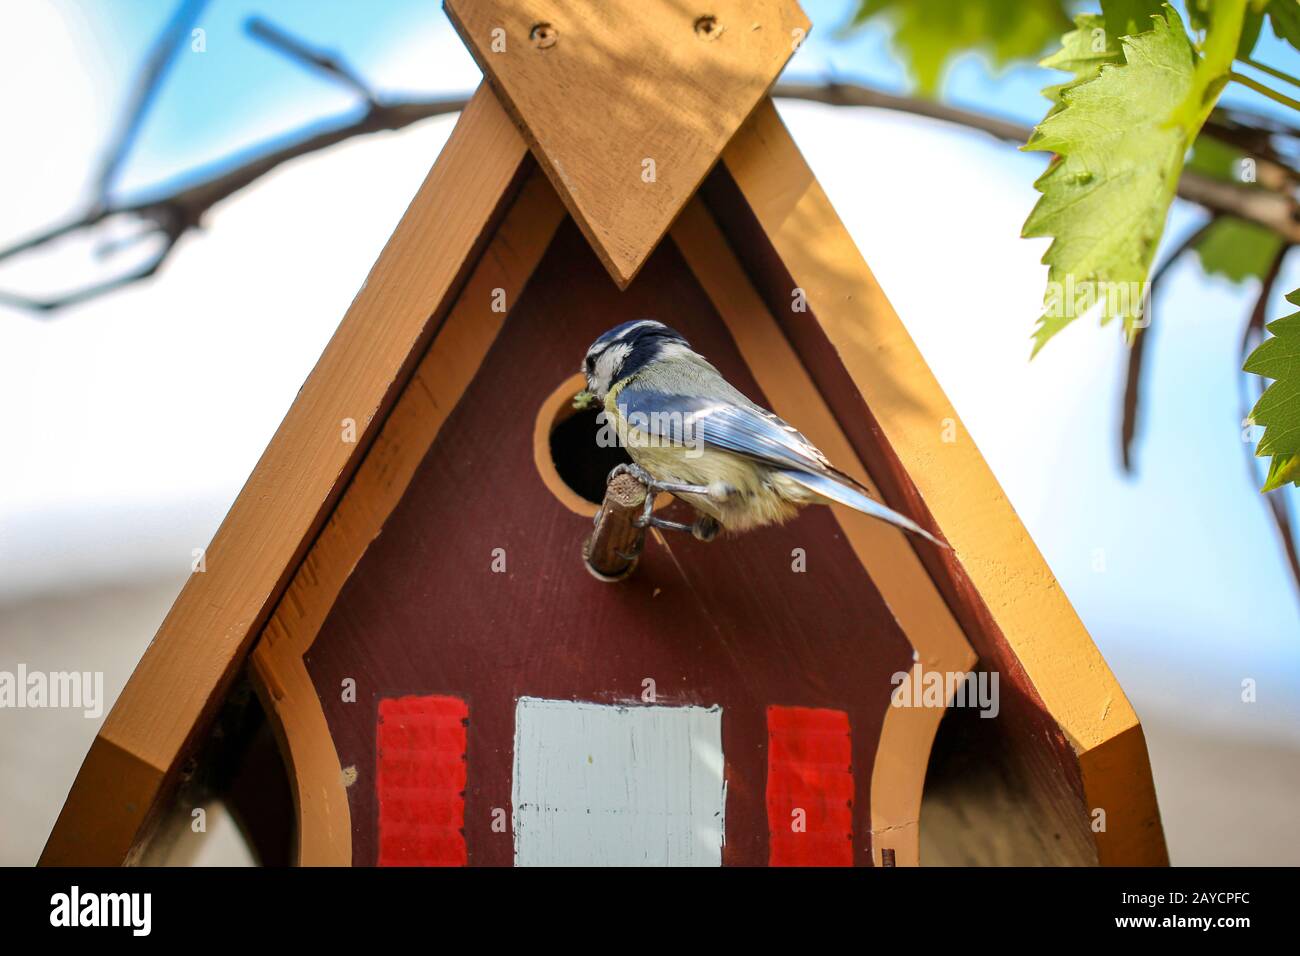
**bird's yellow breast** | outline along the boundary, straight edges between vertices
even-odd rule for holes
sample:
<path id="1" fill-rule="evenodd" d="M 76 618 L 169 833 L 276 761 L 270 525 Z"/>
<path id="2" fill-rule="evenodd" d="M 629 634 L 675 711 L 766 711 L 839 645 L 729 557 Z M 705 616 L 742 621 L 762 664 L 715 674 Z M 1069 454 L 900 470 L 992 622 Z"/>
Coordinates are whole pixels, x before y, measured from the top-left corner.
<path id="1" fill-rule="evenodd" d="M 610 390 L 605 403 L 607 419 L 617 433 L 618 439 L 633 461 L 658 480 L 708 486 L 718 481 L 736 490 L 727 501 L 720 504 L 704 496 L 684 494 L 678 495 L 698 510 L 719 520 L 724 528 L 736 531 L 786 520 L 796 512 L 798 505 L 810 500 L 807 492 L 751 459 L 709 445 L 677 443 L 629 424 L 620 413 L 616 400 L 622 384 Z"/>

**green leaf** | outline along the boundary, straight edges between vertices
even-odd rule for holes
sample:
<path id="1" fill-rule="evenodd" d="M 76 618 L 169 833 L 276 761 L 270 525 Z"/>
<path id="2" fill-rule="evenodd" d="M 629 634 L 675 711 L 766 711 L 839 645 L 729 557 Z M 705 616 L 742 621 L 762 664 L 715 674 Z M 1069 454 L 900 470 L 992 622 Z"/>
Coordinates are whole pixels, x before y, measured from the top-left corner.
<path id="1" fill-rule="evenodd" d="M 1056 92 L 1059 102 L 1036 129 L 1025 149 L 1055 152 L 1055 158 L 1034 186 L 1043 194 L 1025 222 L 1023 236 L 1053 238 L 1043 260 L 1050 268 L 1044 311 L 1034 332 L 1034 353 L 1075 318 L 1099 309 L 1103 326 L 1118 317 L 1130 342 L 1140 321 L 1146 301 L 1146 282 L 1189 147 L 1212 108 L 1230 67 L 1239 38 L 1246 0 L 1217 0 L 1203 58 L 1198 63 L 1178 13 L 1167 3 L 1148 31 L 1119 39 L 1122 62 L 1102 62 L 1091 77 L 1085 69 Z M 1078 37 L 1058 55 L 1068 64 L 1078 61 L 1068 53 Z M 1084 21 L 1079 28 L 1089 28 L 1096 21 Z"/>
<path id="2" fill-rule="evenodd" d="M 1094 76 L 1069 83 L 1059 93 L 1061 103 L 1037 128 L 1024 149 L 1056 152 L 1056 158 L 1034 185 L 1042 194 L 1023 227 L 1023 236 L 1054 238 L 1042 261 L 1050 266 L 1046 307 L 1035 333 L 1035 353 L 1058 331 L 1091 308 L 1099 293 L 1114 292 L 1128 301 L 1103 304 L 1103 324 L 1118 316 L 1130 336 L 1141 314 L 1141 287 L 1146 279 L 1187 149 L 1186 131 L 1168 123 L 1192 89 L 1192 51 L 1178 14 L 1168 7 L 1166 15 L 1153 21 L 1153 30 L 1120 41 L 1124 63 L 1102 63 Z"/>
<path id="3" fill-rule="evenodd" d="M 1265 484 L 1260 491 L 1267 492 L 1291 483 L 1300 486 L 1300 456 L 1276 455 L 1271 462 Z"/>
<path id="4" fill-rule="evenodd" d="M 1268 5 L 1267 12 L 1272 28 L 1276 36 L 1291 44 L 1295 49 L 1300 49 L 1300 0 L 1271 0 Z"/>
<path id="5" fill-rule="evenodd" d="M 1246 58 L 1250 57 L 1258 41 L 1264 21 L 1264 13 L 1253 5 L 1247 11 L 1243 24 L 1242 32 L 1236 54 L 1237 58 Z"/>
<path id="6" fill-rule="evenodd" d="M 1097 14 L 1081 14 L 1075 18 L 1075 29 L 1065 34 L 1062 40 L 1062 49 L 1040 61 L 1038 65 L 1074 74 L 1073 78 L 1067 82 L 1047 87 L 1042 91 L 1054 104 L 1052 112 L 1062 107 L 1061 95 L 1062 91 L 1083 81 L 1094 78 L 1105 64 L 1124 62 L 1118 41 L 1107 31 L 1103 17 Z"/>
<path id="7" fill-rule="evenodd" d="M 1068 0 L 872 0 L 862 0 L 850 26 L 857 26 L 875 18 L 883 18 L 894 27 L 893 45 L 907 65 L 921 92 L 931 96 L 937 92 L 943 68 L 955 56 L 968 51 L 980 51 L 989 56 L 995 66 L 1000 67 L 1017 60 L 1036 58 L 1071 24 L 1066 12 Z"/>
<path id="8" fill-rule="evenodd" d="M 1209 275 L 1221 275 L 1238 284 L 1250 277 L 1262 277 L 1275 258 L 1284 240 L 1273 231 L 1250 222 L 1225 215 L 1216 220 L 1195 247 L 1203 269 Z"/>
<path id="9" fill-rule="evenodd" d="M 1203 134 L 1197 137 L 1186 163 L 1186 168 L 1222 181 L 1241 182 L 1242 160 L 1246 158 L 1246 152 L 1209 134 Z"/>
<path id="10" fill-rule="evenodd" d="M 1104 0 L 1101 4 L 1107 32 L 1112 36 L 1118 38 L 1146 32 L 1152 29 L 1152 18 L 1163 15 L 1163 3 L 1159 0 Z M 1198 2 L 1206 2 L 1206 0 L 1189 0 L 1189 12 L 1195 9 Z M 1197 14 L 1192 13 L 1193 24 Z"/>
<path id="11" fill-rule="evenodd" d="M 1061 41 L 1061 49 L 1040 61 L 1040 66 L 1073 73 L 1076 79 L 1095 77 L 1104 63 L 1122 62 L 1122 54 L 1117 40 L 1107 30 L 1102 16 L 1097 14 L 1081 14 L 1074 19 L 1075 29 L 1065 34 Z"/>
<path id="12" fill-rule="evenodd" d="M 1269 491 L 1290 482 L 1300 485 L 1300 311 L 1270 323 L 1267 327 L 1272 336 L 1264 340 L 1249 356 L 1244 366 L 1244 371 L 1273 379 L 1252 410 L 1251 421 L 1266 428 L 1255 452 L 1258 457 L 1273 456 L 1267 480 L 1262 490 Z M 1294 305 L 1300 306 L 1300 288 L 1285 297 Z"/>

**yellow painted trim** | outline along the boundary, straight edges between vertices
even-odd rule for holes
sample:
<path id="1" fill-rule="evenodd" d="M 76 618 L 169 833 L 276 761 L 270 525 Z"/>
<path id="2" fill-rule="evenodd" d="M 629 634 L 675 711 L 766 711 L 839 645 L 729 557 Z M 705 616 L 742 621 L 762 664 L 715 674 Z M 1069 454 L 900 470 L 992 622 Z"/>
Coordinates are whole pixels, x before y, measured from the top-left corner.
<path id="1" fill-rule="evenodd" d="M 1088 806 L 1109 806 L 1110 826 L 1096 837 L 1101 859 L 1155 864 L 1167 859 L 1145 748 L 1131 745 L 1142 738 L 1137 715 L 907 332 L 768 99 L 760 106 L 724 151 L 723 162 L 797 286 L 803 290 L 810 309 L 878 423 L 885 443 L 896 455 L 1041 700 L 1078 755 Z M 941 442 L 944 421 L 956 422 L 959 441 Z M 1116 774 L 1131 784 L 1122 794 L 1110 784 Z M 1104 746 L 1108 760 L 1091 754 Z"/>
<path id="2" fill-rule="evenodd" d="M 508 301 L 514 302 L 543 255 L 565 214 L 546 177 L 537 172 L 526 182 L 488 244 L 442 326 L 380 430 L 354 478 L 294 576 L 253 651 L 253 681 L 271 719 L 291 771 L 299 828 L 300 865 L 350 865 L 352 856 L 350 810 L 338 754 L 304 659 L 348 578 L 402 496 L 446 420 L 477 373 L 508 315 L 491 310 L 495 289 L 506 289 Z"/>
<path id="3" fill-rule="evenodd" d="M 575 373 L 560 384 L 543 402 L 536 417 L 533 439 L 534 464 L 544 484 L 559 501 L 572 512 L 593 519 L 599 506 L 583 498 L 571 489 L 559 475 L 550 452 L 550 433 L 558 423 L 572 413 L 572 400 L 575 394 L 585 387 L 585 377 L 580 373 Z"/>

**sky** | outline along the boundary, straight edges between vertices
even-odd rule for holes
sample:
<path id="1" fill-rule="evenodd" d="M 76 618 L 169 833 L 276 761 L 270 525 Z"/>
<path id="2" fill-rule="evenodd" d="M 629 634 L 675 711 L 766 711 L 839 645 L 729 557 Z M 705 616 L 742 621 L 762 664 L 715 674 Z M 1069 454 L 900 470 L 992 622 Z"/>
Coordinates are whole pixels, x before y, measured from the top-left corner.
<path id="1" fill-rule="evenodd" d="M 1176 266 L 1159 299 L 1136 478 L 1121 475 L 1116 448 L 1124 350 L 1116 330 L 1076 321 L 1030 363 L 1029 344 L 1047 273 L 1039 261 L 1047 241 L 1018 238 L 1044 158 L 932 121 L 897 114 L 782 102 L 782 115 L 900 315 L 1109 662 L 1137 705 L 1246 732 L 1300 739 L 1300 606 L 1243 460 L 1236 342 L 1257 288 L 1204 277 L 1192 258 Z M 189 567 L 192 549 L 206 544 L 273 433 L 453 125 L 450 118 L 353 142 L 288 165 L 213 212 L 204 232 L 187 237 L 158 278 L 42 320 L 0 306 L 0 408 L 7 425 L 0 466 L 0 601 Z M 274 22 L 313 43 L 339 51 L 377 90 L 396 96 L 470 91 L 479 72 L 432 0 L 261 0 L 211 0 L 200 17 L 206 49 L 180 53 L 115 189 L 136 196 L 303 125 L 358 109 L 354 96 L 258 45 L 242 29 L 247 17 L 271 10 Z M 0 127 L 9 132 L 0 159 L 0 244 L 72 215 L 85 203 L 98 152 L 111 135 L 132 74 L 172 5 L 129 0 L 84 5 L 61 1 L 0 8 Z M 786 72 L 788 79 L 854 78 L 901 92 L 909 87 L 882 25 L 843 39 L 845 2 L 806 2 L 815 29 Z M 993 73 L 977 55 L 952 65 L 943 92 L 951 102 L 1033 123 L 1044 114 L 1040 88 L 1057 77 L 1031 66 Z M 1166 245 L 1199 224 L 1199 212 L 1178 203 L 1167 230 Z M 1300 256 L 1290 257 L 1269 316 L 1286 314 L 1280 292 L 1300 286 Z M 1267 30 L 1256 55 L 1282 67 L 1295 59 Z M 1246 677 L 1258 681 L 1259 701 L 1243 706 L 1239 688 Z M 1265 110 L 1274 105 L 1234 86 L 1232 100 Z M 33 282 L 62 279 L 58 265 L 30 272 Z"/>

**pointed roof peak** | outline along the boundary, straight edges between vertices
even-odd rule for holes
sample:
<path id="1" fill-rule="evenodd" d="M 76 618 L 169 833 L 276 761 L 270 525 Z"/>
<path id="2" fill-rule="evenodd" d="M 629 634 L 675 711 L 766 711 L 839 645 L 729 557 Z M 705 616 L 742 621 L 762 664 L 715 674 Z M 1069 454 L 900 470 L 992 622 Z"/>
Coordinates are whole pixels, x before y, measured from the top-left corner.
<path id="1" fill-rule="evenodd" d="M 515 121 L 573 217 L 618 285 L 626 288 L 718 158 L 730 139 L 773 83 L 811 26 L 795 0 L 601 0 L 444 0 L 448 15 Z"/>

